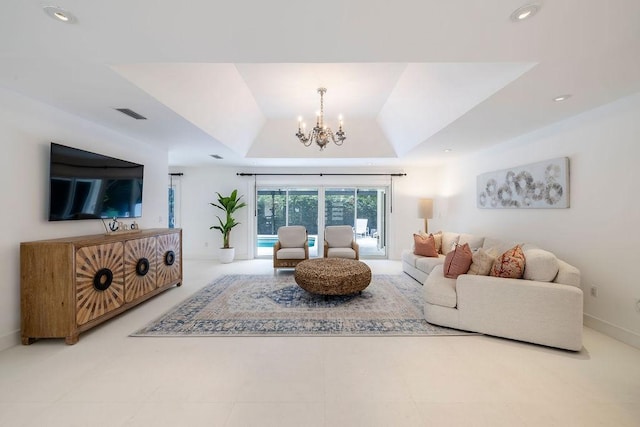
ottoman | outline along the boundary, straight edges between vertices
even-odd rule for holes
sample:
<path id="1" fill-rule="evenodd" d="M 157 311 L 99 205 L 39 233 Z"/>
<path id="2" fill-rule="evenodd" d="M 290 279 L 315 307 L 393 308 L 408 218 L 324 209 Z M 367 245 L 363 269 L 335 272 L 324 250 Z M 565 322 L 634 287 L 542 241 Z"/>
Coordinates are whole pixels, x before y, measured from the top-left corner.
<path id="1" fill-rule="evenodd" d="M 311 293 L 323 295 L 347 295 L 360 292 L 370 284 L 371 278 L 371 270 L 366 264 L 357 260 L 338 258 L 320 258 L 306 260 L 298 264 L 295 270 L 294 277 L 297 284 L 302 288 Z"/>

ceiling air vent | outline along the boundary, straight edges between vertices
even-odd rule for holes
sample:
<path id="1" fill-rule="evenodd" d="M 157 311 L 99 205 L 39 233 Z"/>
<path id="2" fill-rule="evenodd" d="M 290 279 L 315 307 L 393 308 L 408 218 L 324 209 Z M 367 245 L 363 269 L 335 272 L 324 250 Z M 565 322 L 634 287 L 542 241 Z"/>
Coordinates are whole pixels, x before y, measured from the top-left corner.
<path id="1" fill-rule="evenodd" d="M 215 159 L 223 159 L 223 157 L 219 155 L 215 154 L 210 154 L 210 158 L 211 157 Z"/>
<path id="2" fill-rule="evenodd" d="M 127 108 L 116 108 L 116 110 L 124 114 L 137 120 L 146 120 L 147 118 L 132 110 Z"/>

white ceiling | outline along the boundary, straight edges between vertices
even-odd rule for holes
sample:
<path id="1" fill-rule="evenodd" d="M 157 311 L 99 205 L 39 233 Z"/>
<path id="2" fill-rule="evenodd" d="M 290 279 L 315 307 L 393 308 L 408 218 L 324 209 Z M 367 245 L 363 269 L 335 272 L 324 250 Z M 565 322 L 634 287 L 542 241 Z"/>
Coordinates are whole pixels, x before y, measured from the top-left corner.
<path id="1" fill-rule="evenodd" d="M 6 1 L 0 19 L 0 86 L 31 97 L 153 145 L 168 149 L 170 165 L 224 164 L 278 166 L 334 166 L 434 164 L 518 136 L 640 90 L 640 0 L 546 0 L 537 15 L 525 22 L 511 22 L 509 15 L 525 3 L 521 0 L 326 0 L 320 4 L 298 0 L 242 1 L 193 0 L 182 2 L 163 0 L 111 0 L 104 2 L 61 0 L 55 4 L 78 17 L 74 24 L 59 23 L 45 14 L 39 0 Z M 318 86 L 328 88 L 324 98 L 326 122 L 335 129 L 338 115 L 343 115 L 347 139 L 342 146 L 329 145 L 324 151 L 301 145 L 295 136 L 298 116 L 302 116 L 310 129 L 319 108 Z M 136 122 L 113 108 L 131 108 L 149 119 Z M 552 102 L 553 97 L 569 92 L 573 96 L 563 103 Z M 209 154 L 220 154 L 224 160 L 213 160 Z"/>

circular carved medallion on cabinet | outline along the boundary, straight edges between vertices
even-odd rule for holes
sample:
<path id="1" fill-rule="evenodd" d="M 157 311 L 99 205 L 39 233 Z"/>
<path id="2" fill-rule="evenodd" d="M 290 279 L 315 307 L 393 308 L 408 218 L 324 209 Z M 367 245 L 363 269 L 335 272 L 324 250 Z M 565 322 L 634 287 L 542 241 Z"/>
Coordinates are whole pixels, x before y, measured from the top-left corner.
<path id="1" fill-rule="evenodd" d="M 175 260 L 175 252 L 170 250 L 165 253 L 164 259 L 165 265 L 170 266 L 174 264 Z"/>
<path id="2" fill-rule="evenodd" d="M 148 259 L 143 257 L 144 258 L 139 259 L 136 265 L 136 273 L 140 276 L 145 276 L 149 271 L 149 267 L 150 267 Z"/>
<path id="3" fill-rule="evenodd" d="M 94 276 L 93 281 L 94 288 L 99 291 L 103 291 L 107 290 L 110 286 L 113 280 L 113 274 L 111 270 L 107 268 L 103 268 L 98 270 Z"/>

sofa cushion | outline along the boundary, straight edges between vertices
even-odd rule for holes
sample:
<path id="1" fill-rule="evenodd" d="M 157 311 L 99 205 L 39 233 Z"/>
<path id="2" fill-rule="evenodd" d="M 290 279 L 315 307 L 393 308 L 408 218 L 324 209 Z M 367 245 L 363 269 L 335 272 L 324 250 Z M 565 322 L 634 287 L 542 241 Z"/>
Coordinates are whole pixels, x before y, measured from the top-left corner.
<path id="1" fill-rule="evenodd" d="M 465 274 L 469 269 L 472 262 L 472 253 L 468 243 L 456 246 L 454 250 L 447 254 L 445 260 L 443 269 L 445 277 L 455 279 L 461 274 Z"/>
<path id="2" fill-rule="evenodd" d="M 438 255 L 435 245 L 435 241 L 433 235 L 423 236 L 425 235 L 414 234 L 414 254 L 429 257 L 437 257 Z"/>
<path id="3" fill-rule="evenodd" d="M 472 252 L 477 249 L 482 247 L 485 239 L 484 237 L 470 234 L 464 234 L 460 234 L 458 242 L 461 245 L 468 242 L 470 248 L 471 248 Z"/>
<path id="4" fill-rule="evenodd" d="M 306 257 L 305 248 L 283 248 L 278 250 L 276 254 L 276 258 L 281 260 L 288 259 L 305 259 Z"/>
<path id="5" fill-rule="evenodd" d="M 472 263 L 467 274 L 482 275 L 488 275 L 497 257 L 489 250 L 487 250 L 480 248 L 472 254 Z"/>
<path id="6" fill-rule="evenodd" d="M 278 228 L 278 239 L 280 242 L 282 248 L 303 248 L 307 239 L 307 232 L 305 226 L 286 226 Z"/>
<path id="7" fill-rule="evenodd" d="M 490 274 L 491 276 L 517 279 L 522 278 L 525 267 L 525 257 L 520 245 L 516 245 L 502 254 L 493 264 Z"/>
<path id="8" fill-rule="evenodd" d="M 559 268 L 558 260 L 553 253 L 540 249 L 535 248 L 524 250 L 525 262 L 524 279 L 546 282 L 550 282 L 554 280 L 558 272 Z"/>
<path id="9" fill-rule="evenodd" d="M 412 266 L 412 267 L 416 267 L 416 261 L 421 257 L 414 254 L 413 250 L 409 250 L 407 249 L 402 251 L 401 257 L 403 262 L 408 264 Z"/>
<path id="10" fill-rule="evenodd" d="M 425 301 L 428 303 L 440 306 L 455 308 L 457 304 L 456 285 L 456 280 L 444 277 L 443 273 L 442 266 L 436 266 L 433 270 L 424 283 L 424 293 Z"/>
<path id="11" fill-rule="evenodd" d="M 488 250 L 492 250 L 496 255 L 502 254 L 508 250 L 519 244 L 518 242 L 508 241 L 497 239 L 490 237 L 485 237 L 482 247 Z"/>
<path id="12" fill-rule="evenodd" d="M 444 264 L 445 256 L 440 254 L 438 257 L 419 257 L 415 262 L 415 267 L 421 271 L 425 273 L 430 274 L 434 267 Z"/>
<path id="13" fill-rule="evenodd" d="M 356 259 L 356 251 L 350 247 L 344 247 L 332 248 L 330 247 L 327 252 L 327 258 L 339 258 Z"/>
<path id="14" fill-rule="evenodd" d="M 345 248 L 350 248 L 353 240 L 353 230 L 351 226 L 346 225 L 344 226 L 329 226 L 325 228 L 325 234 L 324 238 L 330 247 Z"/>
<path id="15" fill-rule="evenodd" d="M 442 232 L 442 242 L 441 249 L 440 253 L 446 255 L 453 250 L 455 246 L 458 242 L 460 236 L 458 233 L 446 232 Z"/>

